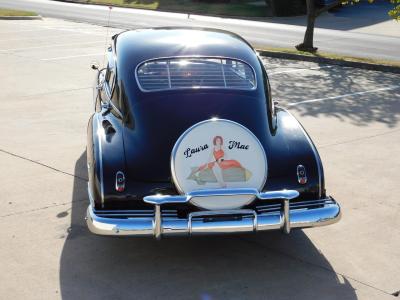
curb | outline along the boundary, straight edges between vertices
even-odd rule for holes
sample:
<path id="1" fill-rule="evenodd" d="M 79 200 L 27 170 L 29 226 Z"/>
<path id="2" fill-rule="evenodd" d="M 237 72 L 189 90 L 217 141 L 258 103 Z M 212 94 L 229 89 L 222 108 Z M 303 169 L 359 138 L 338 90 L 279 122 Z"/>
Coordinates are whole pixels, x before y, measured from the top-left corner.
<path id="1" fill-rule="evenodd" d="M 42 16 L 38 15 L 36 16 L 0 16 L 0 20 L 42 20 Z"/>
<path id="2" fill-rule="evenodd" d="M 311 56 L 299 54 L 279 52 L 264 50 L 258 50 L 256 49 L 258 53 L 262 56 L 277 58 L 293 60 L 297 60 L 335 65 L 344 66 L 368 70 L 379 71 L 384 72 L 388 72 L 400 74 L 400 67 L 387 65 L 376 64 L 364 62 L 358 62 L 346 60 L 335 59 L 315 56 Z"/>

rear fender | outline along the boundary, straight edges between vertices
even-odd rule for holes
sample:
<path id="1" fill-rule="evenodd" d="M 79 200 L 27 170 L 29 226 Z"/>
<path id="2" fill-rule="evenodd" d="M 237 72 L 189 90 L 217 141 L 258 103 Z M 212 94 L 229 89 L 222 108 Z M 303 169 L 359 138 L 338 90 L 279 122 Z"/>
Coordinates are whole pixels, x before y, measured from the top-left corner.
<path id="1" fill-rule="evenodd" d="M 299 199 L 305 200 L 310 199 L 320 199 L 325 197 L 324 177 L 322 163 L 316 147 L 303 127 L 294 116 L 287 111 L 281 108 L 277 108 L 276 112 L 277 124 L 277 129 L 268 142 L 267 154 L 269 167 L 269 174 L 266 186 L 266 190 L 285 189 L 291 189 L 299 191 L 300 195 Z M 307 182 L 302 184 L 299 181 L 297 175 L 297 165 L 302 165 L 306 168 Z"/>
<path id="2" fill-rule="evenodd" d="M 123 129 L 122 125 L 118 126 L 117 122 L 113 122 L 112 116 L 103 116 L 99 113 L 95 113 L 89 121 L 88 132 L 88 147 L 87 151 L 88 159 L 89 183 L 89 192 L 96 208 L 104 208 L 106 204 L 110 199 L 121 198 L 125 197 L 124 192 L 118 192 L 115 187 L 117 171 L 126 174 L 125 167 L 125 158 L 123 138 Z M 102 122 L 108 122 L 112 123 L 114 130 L 107 134 Z"/>

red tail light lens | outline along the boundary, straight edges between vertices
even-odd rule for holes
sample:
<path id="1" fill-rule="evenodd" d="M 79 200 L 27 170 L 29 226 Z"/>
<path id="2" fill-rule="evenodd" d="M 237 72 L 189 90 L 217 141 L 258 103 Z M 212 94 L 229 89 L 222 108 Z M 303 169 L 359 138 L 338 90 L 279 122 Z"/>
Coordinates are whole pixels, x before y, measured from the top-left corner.
<path id="1" fill-rule="evenodd" d="M 123 192 L 125 189 L 125 177 L 123 172 L 119 171 L 116 174 L 116 179 L 115 188 L 117 192 Z"/>

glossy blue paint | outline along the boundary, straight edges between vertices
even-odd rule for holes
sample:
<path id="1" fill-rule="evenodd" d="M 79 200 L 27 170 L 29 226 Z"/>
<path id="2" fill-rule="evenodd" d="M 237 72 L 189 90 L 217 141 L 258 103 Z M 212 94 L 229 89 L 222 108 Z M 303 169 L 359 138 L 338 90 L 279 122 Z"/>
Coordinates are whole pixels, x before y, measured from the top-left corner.
<path id="1" fill-rule="evenodd" d="M 108 113 L 101 109 L 100 98 L 105 96 L 100 92 L 97 96 L 97 111 L 89 123 L 88 142 L 88 162 L 94 166 L 89 177 L 95 198 L 96 208 L 121 208 L 146 205 L 142 200 L 144 196 L 159 192 L 173 194 L 177 192 L 172 182 L 170 171 L 170 155 L 175 142 L 184 131 L 195 123 L 215 117 L 232 120 L 245 126 L 255 134 L 265 149 L 269 166 L 269 174 L 264 190 L 294 189 L 300 192 L 299 200 L 316 199 L 324 195 L 324 185 L 322 167 L 319 158 L 313 151 L 313 146 L 299 123 L 284 110 L 278 108 L 276 113 L 277 127 L 273 126 L 272 106 L 268 81 L 265 70 L 256 53 L 247 42 L 235 34 L 217 30 L 185 28 L 163 28 L 128 31 L 113 37 L 113 45 L 108 59 L 115 59 L 117 74 L 113 100 L 122 112 L 122 118 L 112 109 Z M 218 57 L 229 57 L 244 61 L 254 69 L 257 82 L 257 89 L 249 91 L 222 89 L 190 89 L 155 92 L 142 92 L 138 87 L 135 76 L 135 68 L 144 61 L 155 58 L 176 56 L 189 57 L 197 56 Z M 125 172 L 126 186 L 124 193 L 115 191 L 115 175 L 119 171 Z M 297 167 L 300 163 L 307 168 L 308 184 L 300 185 L 297 180 Z M 98 134 L 102 130 L 101 125 L 103 121 L 111 122 L 114 132 Z M 101 186 L 103 186 L 103 199 L 101 195 Z"/>

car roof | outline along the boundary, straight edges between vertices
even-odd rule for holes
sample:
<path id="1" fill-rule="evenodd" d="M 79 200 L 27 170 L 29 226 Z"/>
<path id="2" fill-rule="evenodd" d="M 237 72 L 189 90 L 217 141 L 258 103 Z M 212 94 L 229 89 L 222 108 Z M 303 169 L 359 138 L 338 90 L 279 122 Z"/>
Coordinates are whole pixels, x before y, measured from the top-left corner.
<path id="1" fill-rule="evenodd" d="M 121 59 L 125 62 L 129 62 L 130 67 L 135 66 L 147 60 L 169 57 L 192 56 L 225 57 L 242 60 L 252 65 L 257 64 L 257 56 L 250 44 L 238 35 L 228 31 L 207 28 L 189 27 L 158 27 L 125 31 L 114 36 L 114 50 L 117 56 L 117 60 Z"/>

